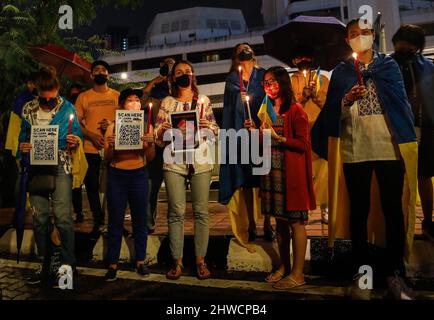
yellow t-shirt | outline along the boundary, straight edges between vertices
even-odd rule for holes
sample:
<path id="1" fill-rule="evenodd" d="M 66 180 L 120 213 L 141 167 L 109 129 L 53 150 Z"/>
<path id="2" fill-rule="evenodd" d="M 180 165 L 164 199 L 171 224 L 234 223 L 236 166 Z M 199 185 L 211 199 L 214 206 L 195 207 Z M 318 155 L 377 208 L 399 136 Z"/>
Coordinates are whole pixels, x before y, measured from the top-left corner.
<path id="1" fill-rule="evenodd" d="M 99 124 L 104 118 L 111 122 L 115 120 L 115 114 L 118 104 L 118 99 L 120 94 L 118 91 L 109 88 L 107 92 L 103 93 L 99 93 L 91 89 L 81 93 L 78 97 L 75 105 L 77 113 L 78 119 L 85 127 L 88 130 L 95 133 L 102 134 L 99 128 Z M 85 153 L 98 153 L 98 150 L 89 139 L 85 139 L 84 144 L 84 149 Z"/>

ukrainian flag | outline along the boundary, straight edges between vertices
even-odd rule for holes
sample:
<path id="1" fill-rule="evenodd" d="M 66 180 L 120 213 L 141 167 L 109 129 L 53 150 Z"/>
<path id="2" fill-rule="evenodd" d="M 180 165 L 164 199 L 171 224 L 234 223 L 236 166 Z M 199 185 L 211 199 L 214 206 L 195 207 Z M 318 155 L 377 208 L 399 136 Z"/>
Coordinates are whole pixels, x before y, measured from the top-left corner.
<path id="1" fill-rule="evenodd" d="M 269 127 L 271 127 L 273 123 L 275 123 L 277 119 L 277 115 L 274 109 L 273 105 L 267 95 L 266 94 L 258 112 L 258 118 Z"/>
<path id="2" fill-rule="evenodd" d="M 316 72 L 316 93 L 318 93 L 322 85 L 321 72 L 321 70 L 319 66 Z"/>

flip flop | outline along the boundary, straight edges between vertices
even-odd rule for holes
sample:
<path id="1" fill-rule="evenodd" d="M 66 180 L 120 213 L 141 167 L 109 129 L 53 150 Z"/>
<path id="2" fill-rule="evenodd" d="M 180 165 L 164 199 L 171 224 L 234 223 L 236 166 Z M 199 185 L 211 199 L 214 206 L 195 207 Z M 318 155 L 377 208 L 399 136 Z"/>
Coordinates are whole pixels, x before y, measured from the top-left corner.
<path id="1" fill-rule="evenodd" d="M 273 288 L 279 290 L 288 290 L 305 285 L 306 283 L 307 282 L 299 283 L 289 276 L 285 277 L 285 278 L 273 285 Z M 287 283 L 288 281 L 289 279 L 289 283 Z"/>
<path id="2" fill-rule="evenodd" d="M 283 279 L 284 278 L 284 274 L 279 270 L 276 271 L 268 275 L 265 279 L 266 282 L 269 283 L 276 283 Z M 272 278 L 276 275 L 278 275 L 278 278 L 275 278 L 273 281 Z"/>

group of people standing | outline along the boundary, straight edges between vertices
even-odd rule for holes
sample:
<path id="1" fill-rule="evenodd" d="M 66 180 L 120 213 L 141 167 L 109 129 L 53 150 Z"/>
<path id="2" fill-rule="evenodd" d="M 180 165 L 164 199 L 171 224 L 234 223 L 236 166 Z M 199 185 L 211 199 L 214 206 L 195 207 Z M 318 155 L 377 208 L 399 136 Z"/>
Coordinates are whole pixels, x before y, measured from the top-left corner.
<path id="1" fill-rule="evenodd" d="M 432 211 L 433 195 L 431 178 L 434 174 L 434 109 L 432 105 L 434 64 L 422 55 L 424 45 L 423 32 L 415 26 L 403 26 L 394 37 L 396 52 L 392 58 L 373 50 L 374 31 L 370 28 L 362 28 L 357 19 L 347 24 L 347 42 L 359 56 L 364 83 L 358 83 L 353 59 L 342 62 L 333 72 L 331 80 L 313 68 L 315 62 L 312 48 L 302 46 L 294 53 L 292 63 L 299 69 L 291 77 L 285 68 L 278 66 L 265 70 L 259 66 L 252 48 L 248 43 L 238 44 L 233 51 L 231 68 L 226 80 L 221 129 L 259 130 L 260 143 L 266 133 L 271 135 L 271 171 L 259 177 L 253 174 L 254 162 L 246 164 L 225 162 L 220 165 L 219 202 L 226 205 L 235 239 L 250 252 L 255 252 L 256 225 L 260 216 L 264 215 L 264 238 L 272 242 L 277 235 L 281 264 L 264 280 L 277 289 L 291 289 L 305 284 L 304 265 L 307 243 L 306 225 L 310 211 L 320 206 L 324 223 L 330 223 L 332 240 L 341 235 L 352 237 L 356 284 L 361 275 L 357 268 L 368 263 L 368 216 L 371 209 L 371 183 L 374 173 L 385 223 L 384 235 L 387 255 L 384 266 L 390 292 L 396 297 L 411 298 L 411 293 L 405 283 L 404 251 L 412 233 L 415 198 L 413 193 L 417 164 L 416 128 L 420 128 L 419 159 L 419 188 L 425 219 L 423 225 L 427 235 L 433 235 Z M 170 249 L 174 264 L 165 276 L 170 279 L 178 279 L 183 273 L 184 218 L 186 207 L 186 189 L 190 188 L 194 220 L 196 266 L 198 279 L 207 279 L 212 275 L 205 261 L 209 239 L 208 208 L 209 191 L 213 165 L 196 161 L 189 163 L 166 163 L 162 157 L 169 142 L 164 139 L 165 133 L 172 128 L 169 117 L 172 112 L 200 110 L 199 127 L 209 129 L 217 138 L 219 129 L 209 98 L 199 93 L 193 65 L 189 61 L 166 59 L 160 65 L 160 74 L 142 89 L 126 89 L 120 93 L 108 87 L 109 65 L 102 60 L 92 63 L 91 76 L 95 84 L 89 90 L 71 95 L 74 105 L 59 95 L 60 85 L 53 68 L 43 68 L 34 82 L 37 93 L 23 107 L 18 158 L 32 149 L 28 139 L 28 129 L 30 125 L 59 124 L 59 164 L 55 175 L 56 187 L 54 193 L 30 194 L 38 253 L 44 260 L 41 268 L 28 282 L 38 283 L 47 278 L 49 258 L 46 247 L 49 234 L 50 198 L 53 203 L 54 222 L 61 236 L 63 264 L 75 266 L 74 249 L 74 233 L 71 206 L 73 197 L 78 222 L 82 219 L 81 198 L 81 185 L 73 182 L 84 182 L 96 230 L 101 230 L 105 219 L 100 197 L 101 166 L 108 168 L 104 184 L 108 213 L 108 269 L 105 279 L 110 282 L 116 280 L 126 206 L 131 212 L 137 272 L 144 276 L 150 274 L 145 265 L 147 236 L 154 231 L 159 189 L 164 179 L 168 200 L 168 218 Z M 115 150 L 115 110 L 151 110 L 146 107 L 151 101 L 153 105 L 150 129 L 142 136 L 143 146 L 141 150 Z M 271 105 L 272 123 L 267 123 L 257 115 L 263 103 Z M 74 165 L 80 160 L 87 163 L 87 171 L 75 170 Z M 210 148 L 209 142 L 201 138 L 197 152 Z M 344 206 L 336 193 L 347 196 L 349 205 Z M 72 130 L 68 132 L 69 114 L 75 115 Z M 354 286 L 353 297 L 366 297 Z M 349 223 L 345 223 L 344 208 L 349 208 Z M 276 233 L 272 226 L 271 217 L 276 219 Z M 291 264 L 291 238 L 294 258 Z M 238 160 L 243 149 L 238 145 Z"/>

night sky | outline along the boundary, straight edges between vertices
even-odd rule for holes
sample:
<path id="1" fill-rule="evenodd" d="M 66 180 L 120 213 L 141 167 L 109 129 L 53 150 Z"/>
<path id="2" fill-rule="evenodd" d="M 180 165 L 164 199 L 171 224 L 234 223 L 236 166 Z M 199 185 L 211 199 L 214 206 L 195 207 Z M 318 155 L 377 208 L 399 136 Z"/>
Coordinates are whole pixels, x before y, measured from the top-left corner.
<path id="1" fill-rule="evenodd" d="M 134 10 L 127 8 L 122 8 L 116 9 L 112 7 L 106 7 L 99 10 L 97 14 L 97 18 L 93 21 L 91 25 L 76 30 L 75 34 L 82 38 L 87 38 L 95 34 L 100 35 L 104 34 L 108 26 L 115 27 L 129 27 L 128 36 L 139 36 L 141 43 L 144 39 L 148 27 L 157 13 L 189 8 L 198 6 L 241 9 L 250 28 L 262 25 L 261 6 L 262 0 L 146 0 L 142 6 Z"/>

